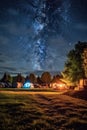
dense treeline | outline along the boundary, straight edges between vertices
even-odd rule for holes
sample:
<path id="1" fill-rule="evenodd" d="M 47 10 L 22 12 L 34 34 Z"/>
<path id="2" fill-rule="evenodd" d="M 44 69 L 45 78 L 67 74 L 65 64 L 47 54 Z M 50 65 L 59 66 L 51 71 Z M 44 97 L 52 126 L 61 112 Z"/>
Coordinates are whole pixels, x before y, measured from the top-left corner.
<path id="1" fill-rule="evenodd" d="M 7 88 L 9 87 L 13 87 L 14 88 L 16 83 L 18 83 L 18 82 L 23 84 L 28 81 L 30 81 L 30 83 L 34 84 L 34 88 L 35 86 L 36 88 L 42 86 L 44 87 L 45 86 L 49 87 L 49 85 L 53 80 L 57 78 L 58 79 L 62 78 L 61 74 L 60 74 L 53 76 L 48 72 L 43 72 L 41 76 L 37 76 L 33 73 L 31 73 L 25 77 L 20 74 L 19 74 L 16 76 L 11 76 L 10 74 L 6 73 L 4 73 L 4 74 L 0 81 L 1 84 L 0 87 L 4 87 L 3 86 Z"/>

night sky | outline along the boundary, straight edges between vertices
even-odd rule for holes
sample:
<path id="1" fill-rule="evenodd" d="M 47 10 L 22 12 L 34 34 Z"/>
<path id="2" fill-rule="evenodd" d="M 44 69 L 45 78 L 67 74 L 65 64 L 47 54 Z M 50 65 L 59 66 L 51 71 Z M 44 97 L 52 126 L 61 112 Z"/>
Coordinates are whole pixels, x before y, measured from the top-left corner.
<path id="1" fill-rule="evenodd" d="M 0 74 L 5 73 L 3 72 L 16 73 L 20 72 L 22 73 L 26 73 L 26 72 L 38 70 L 59 71 L 63 70 L 65 59 L 66 61 L 66 56 L 70 49 L 72 49 L 77 42 L 80 41 L 87 41 L 87 0 L 0 0 Z"/>

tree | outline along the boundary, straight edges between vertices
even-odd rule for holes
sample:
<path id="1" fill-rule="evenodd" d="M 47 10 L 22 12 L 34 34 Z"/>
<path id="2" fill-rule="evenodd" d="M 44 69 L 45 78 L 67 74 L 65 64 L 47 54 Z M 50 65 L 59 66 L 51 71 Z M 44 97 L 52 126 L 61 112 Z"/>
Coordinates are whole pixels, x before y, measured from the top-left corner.
<path id="1" fill-rule="evenodd" d="M 5 87 L 7 88 L 12 87 L 12 76 L 11 78 L 10 74 L 6 73 L 4 73 L 3 78 L 2 76 L 1 82 L 3 82 Z"/>
<path id="2" fill-rule="evenodd" d="M 20 82 L 24 83 L 25 79 L 24 78 L 21 74 L 22 73 L 19 73 L 16 78 L 16 82 Z"/>
<path id="3" fill-rule="evenodd" d="M 37 78 L 37 84 L 42 85 L 43 83 L 43 82 L 39 76 Z"/>
<path id="4" fill-rule="evenodd" d="M 80 79 L 85 77 L 85 71 L 83 65 L 83 61 L 84 63 L 82 56 L 85 48 L 87 48 L 87 42 L 78 42 L 75 46 L 75 48 L 70 51 L 67 56 L 67 60 L 65 64 L 64 71 L 62 72 L 63 76 L 65 79 L 70 81 L 71 82 L 75 82 L 76 83 Z"/>
<path id="5" fill-rule="evenodd" d="M 41 79 L 43 82 L 44 84 L 45 82 L 46 86 L 48 86 L 51 80 L 51 76 L 49 72 L 44 72 L 43 74 L 42 72 Z"/>
<path id="6" fill-rule="evenodd" d="M 35 83 L 37 82 L 37 79 L 35 75 L 36 74 L 30 73 L 29 78 L 30 82 Z"/>
<path id="7" fill-rule="evenodd" d="M 12 76 L 11 78 L 10 74 L 6 73 L 4 73 L 3 78 L 2 76 L 1 82 L 8 82 L 12 83 Z"/>
<path id="8" fill-rule="evenodd" d="M 83 66 L 85 74 L 86 79 L 87 77 L 87 48 L 85 48 L 82 55 L 83 62 Z"/>

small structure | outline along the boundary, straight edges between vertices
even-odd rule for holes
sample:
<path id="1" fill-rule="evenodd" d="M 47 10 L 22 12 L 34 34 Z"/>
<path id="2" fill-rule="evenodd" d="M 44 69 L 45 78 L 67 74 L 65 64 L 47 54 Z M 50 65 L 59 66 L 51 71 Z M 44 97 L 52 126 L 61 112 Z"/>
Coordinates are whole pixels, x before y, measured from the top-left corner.
<path id="1" fill-rule="evenodd" d="M 83 78 L 85 79 L 80 79 L 79 84 L 79 89 L 87 89 L 87 78 Z"/>
<path id="2" fill-rule="evenodd" d="M 23 88 L 34 88 L 33 82 L 32 84 L 29 80 L 27 82 L 26 80 L 23 86 Z"/>
<path id="3" fill-rule="evenodd" d="M 53 79 L 50 85 L 50 87 L 56 89 L 63 90 L 67 89 L 67 87 L 66 83 L 62 81 L 59 79 L 55 79 L 57 78 Z"/>
<path id="4" fill-rule="evenodd" d="M 11 88 L 12 86 L 13 85 L 9 82 L 0 82 L 0 88 Z"/>
<path id="5" fill-rule="evenodd" d="M 17 82 L 17 88 L 22 88 L 23 84 L 22 82 Z"/>
<path id="6" fill-rule="evenodd" d="M 15 82 L 12 84 L 13 88 L 22 88 L 23 87 L 23 83 L 21 82 Z"/>
<path id="7" fill-rule="evenodd" d="M 2 82 L 0 82 L 0 88 L 5 88 L 5 84 Z"/>

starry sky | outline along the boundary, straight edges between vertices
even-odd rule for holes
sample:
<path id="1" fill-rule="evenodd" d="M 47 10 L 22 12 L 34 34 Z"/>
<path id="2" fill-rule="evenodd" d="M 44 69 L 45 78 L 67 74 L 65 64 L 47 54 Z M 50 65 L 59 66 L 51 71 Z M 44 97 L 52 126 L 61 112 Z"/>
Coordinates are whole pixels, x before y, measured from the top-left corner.
<path id="1" fill-rule="evenodd" d="M 64 63 L 66 59 L 66 56 L 70 49 L 72 49 L 77 41 L 87 41 L 87 0 L 0 0 L 0 75 L 4 72 L 15 73 L 22 72 L 20 73 L 25 73 L 31 71 L 43 70 L 44 71 L 48 70 L 49 71 L 62 71 L 64 67 Z"/>

